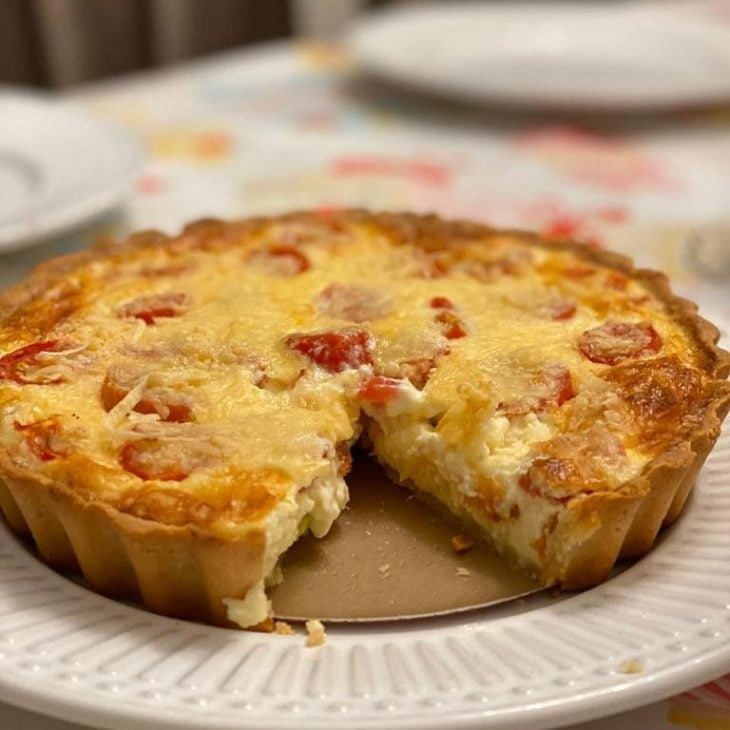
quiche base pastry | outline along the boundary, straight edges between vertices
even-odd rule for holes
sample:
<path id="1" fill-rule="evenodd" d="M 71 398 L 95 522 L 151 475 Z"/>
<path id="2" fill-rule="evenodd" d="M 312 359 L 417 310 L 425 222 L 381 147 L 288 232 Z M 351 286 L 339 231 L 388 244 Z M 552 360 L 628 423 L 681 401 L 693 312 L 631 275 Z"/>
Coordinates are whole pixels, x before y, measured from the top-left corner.
<path id="1" fill-rule="evenodd" d="M 730 357 L 715 346 L 719 332 L 696 314 L 696 305 L 673 296 L 663 274 L 635 269 L 627 259 L 576 244 L 427 216 L 349 211 L 332 214 L 303 213 L 233 222 L 199 221 L 173 239 L 152 231 L 45 264 L 0 300 L 0 506 L 12 530 L 33 537 L 43 558 L 53 567 L 81 571 L 93 588 L 107 595 L 136 598 L 160 614 L 247 627 L 273 628 L 266 587 L 281 578 L 278 560 L 305 530 L 322 537 L 346 505 L 350 446 L 360 437 L 395 478 L 445 510 L 545 584 L 577 589 L 605 580 L 617 559 L 649 551 L 661 527 L 677 519 L 730 406 Z"/>

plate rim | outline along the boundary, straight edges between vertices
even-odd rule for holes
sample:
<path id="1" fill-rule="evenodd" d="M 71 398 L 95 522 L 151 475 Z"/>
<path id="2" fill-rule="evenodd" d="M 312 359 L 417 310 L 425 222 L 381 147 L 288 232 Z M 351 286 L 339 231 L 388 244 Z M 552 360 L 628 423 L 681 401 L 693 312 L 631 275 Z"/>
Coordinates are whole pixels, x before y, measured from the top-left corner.
<path id="1" fill-rule="evenodd" d="M 440 97 L 479 105 L 502 104 L 515 110 L 536 107 L 555 110 L 575 110 L 605 112 L 630 110 L 638 112 L 656 110 L 670 110 L 683 107 L 726 102 L 730 97 L 730 82 L 714 84 L 714 88 L 698 87 L 681 93 L 665 91 L 659 94 L 597 94 L 589 100 L 578 98 L 575 93 L 562 91 L 556 94 L 507 89 L 500 87 L 477 87 L 452 76 L 447 83 L 422 70 L 415 58 L 408 68 L 395 64 L 372 49 L 380 45 L 378 37 L 388 25 L 402 23 L 422 13 L 435 13 L 444 17 L 477 12 L 499 18 L 519 15 L 531 11 L 545 12 L 545 4 L 530 2 L 507 3 L 502 0 L 488 4 L 478 4 L 457 0 L 446 5 L 437 4 L 432 1 L 413 7 L 385 7 L 369 14 L 355 24 L 347 36 L 346 46 L 359 67 L 379 79 L 424 93 L 434 94 Z M 651 25 L 658 23 L 688 29 L 690 33 L 703 33 L 717 47 L 730 48 L 730 28 L 721 29 L 699 16 L 694 16 L 677 9 L 658 9 L 652 5 L 637 7 L 630 4 L 615 8 L 600 2 L 585 4 L 570 0 L 558 6 L 563 17 L 575 13 L 586 17 L 591 14 L 604 14 L 614 22 L 620 14 L 633 23 L 640 22 Z M 728 53 L 728 69 L 730 69 L 730 53 Z"/>
<path id="2" fill-rule="evenodd" d="M 83 105 L 75 103 L 64 97 L 0 85 L 0 103 L 18 103 L 27 107 L 29 113 L 34 105 L 45 114 L 62 115 L 67 119 L 79 121 L 88 128 L 93 128 L 114 147 L 114 175 L 104 180 L 100 187 L 89 177 L 83 190 L 75 190 L 72 195 L 55 200 L 35 202 L 23 215 L 21 219 L 0 224 L 0 255 L 30 248 L 45 238 L 62 234 L 86 221 L 107 211 L 123 200 L 134 180 L 144 168 L 146 156 L 142 141 L 123 127 L 102 117 L 87 112 Z"/>
<path id="3" fill-rule="evenodd" d="M 688 689 L 716 679 L 726 670 L 730 661 L 730 651 L 719 652 L 712 662 L 702 660 L 702 671 L 693 672 L 693 679 L 688 686 L 686 673 L 679 669 L 670 670 L 661 675 L 643 678 L 616 690 L 612 694 L 596 692 L 604 700 L 596 704 L 594 695 L 589 693 L 571 703 L 569 718 L 562 717 L 563 703 L 546 704 L 541 706 L 542 717 L 537 717 L 534 710 L 521 708 L 501 719 L 498 724 L 485 724 L 486 718 L 481 714 L 465 713 L 461 718 L 457 716 L 409 718 L 399 723 L 395 718 L 383 718 L 382 722 L 371 722 L 356 718 L 351 725 L 343 716 L 339 720 L 341 727 L 362 730 L 381 730 L 397 728 L 417 730 L 443 730 L 445 723 L 455 730 L 506 730 L 518 722 L 520 730 L 552 730 L 619 715 L 669 698 Z M 112 711 L 101 710 L 91 697 L 80 701 L 65 697 L 49 699 L 48 694 L 19 686 L 7 693 L 8 685 L 4 679 L 0 684 L 0 700 L 10 705 L 62 721 L 79 723 L 90 730 L 128 730 L 128 722 L 144 722 L 147 730 L 176 730 L 186 723 L 184 716 L 147 718 L 133 709 L 119 706 Z M 240 719 L 231 717 L 231 723 L 206 725 L 203 717 L 188 717 L 188 722 L 198 730 L 240 730 L 246 728 L 258 730 L 320 730 L 332 730 L 329 722 L 310 723 L 306 718 L 293 717 L 291 722 L 269 721 L 257 717 L 252 724 L 241 724 Z M 622 704 L 614 711 L 617 698 Z"/>
<path id="4" fill-rule="evenodd" d="M 344 727 L 373 728 L 406 727 L 423 730 L 441 728 L 506 728 L 518 721 L 524 730 L 539 730 L 620 713 L 665 698 L 718 677 L 730 668 L 730 643 L 726 641 L 730 621 L 730 571 L 724 568 L 716 583 L 705 588 L 720 604 L 712 606 L 715 619 L 698 618 L 706 608 L 698 608 L 692 580 L 685 581 L 686 604 L 694 606 L 695 615 L 674 620 L 672 612 L 660 614 L 658 625 L 676 626 L 668 640 L 685 641 L 697 624 L 725 630 L 705 633 L 709 640 L 698 641 L 693 651 L 666 648 L 663 637 L 646 651 L 649 664 L 641 674 L 624 674 L 618 668 L 627 651 L 610 647 L 609 659 L 594 659 L 590 671 L 600 678 L 590 687 L 556 691 L 553 681 L 545 698 L 514 699 L 505 705 L 506 688 L 495 693 L 502 706 L 482 705 L 479 711 L 462 699 L 449 708 L 449 694 L 434 681 L 427 691 L 446 701 L 430 710 L 421 701 L 415 714 L 380 712 L 343 714 L 335 699 L 313 701 L 317 709 L 333 716 L 291 710 L 252 715 L 229 713 L 223 702 L 218 709 L 193 710 L 188 702 L 197 696 L 195 687 L 171 703 L 151 704 L 133 692 L 94 688 L 84 692 L 84 681 L 99 682 L 93 667 L 75 668 L 63 663 L 63 680 L 41 682 L 42 673 L 28 676 L 18 657 L 11 663 L 13 629 L 5 623 L 5 616 L 24 611 L 25 607 L 0 615 L 0 668 L 0 699 L 38 712 L 114 730 L 128 727 L 129 720 L 144 721 L 146 727 L 164 729 L 182 726 L 186 718 L 198 728 L 277 730 L 294 727 L 316 728 L 329 726 L 334 718 Z M 449 641 L 484 640 L 535 624 L 573 616 L 576 625 L 576 610 L 597 605 L 607 594 L 625 598 L 630 609 L 637 594 L 625 591 L 638 582 L 648 592 L 676 587 L 677 555 L 693 569 L 679 567 L 679 574 L 696 577 L 696 567 L 730 546 L 730 533 L 716 529 L 701 540 L 695 554 L 687 547 L 701 523 L 706 526 L 709 513 L 716 520 L 730 515 L 727 466 L 730 462 L 730 428 L 725 429 L 701 476 L 701 483 L 685 513 L 654 551 L 609 582 L 542 608 L 490 621 L 488 608 L 471 619 L 425 620 L 420 626 L 402 625 L 374 631 L 366 627 L 332 628 L 327 646 L 314 650 L 305 648 L 301 634 L 295 637 L 271 636 L 205 626 L 153 615 L 88 591 L 36 561 L 4 527 L 0 536 L 0 558 L 20 559 L 40 579 L 72 598 L 75 613 L 79 594 L 95 615 L 129 618 L 133 625 L 140 622 L 198 641 L 207 647 L 220 644 L 245 656 L 237 666 L 245 666 L 249 656 L 262 646 L 272 663 L 274 677 L 286 662 L 305 672 L 346 652 L 383 650 L 384 646 L 417 647 L 430 652 Z M 51 608 L 38 624 L 64 623 Z M 634 615 L 619 602 L 620 628 Z M 8 566 L 1 562 L 0 583 L 6 582 Z M 0 593 L 0 609 L 7 608 L 8 600 Z M 358 695 L 352 707 L 369 700 Z M 210 692 L 203 697 L 218 698 L 220 693 Z M 600 631 L 594 638 L 606 642 Z M 254 701 L 263 695 L 259 686 Z M 139 685 L 140 672 L 132 678 Z M 192 664 L 191 673 L 202 665 Z M 138 643 L 129 652 L 140 651 Z M 665 663 L 656 666 L 657 656 Z"/>

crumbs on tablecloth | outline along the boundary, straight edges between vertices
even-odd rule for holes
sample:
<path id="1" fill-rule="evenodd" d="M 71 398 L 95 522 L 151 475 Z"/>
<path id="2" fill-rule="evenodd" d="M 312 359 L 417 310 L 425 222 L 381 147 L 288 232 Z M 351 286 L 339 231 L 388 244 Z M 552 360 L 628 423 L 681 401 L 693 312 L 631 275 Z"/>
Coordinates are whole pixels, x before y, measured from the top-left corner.
<path id="1" fill-rule="evenodd" d="M 467 577 L 471 575 L 471 573 L 468 569 L 461 566 L 458 566 L 455 571 L 457 576 L 463 577 Z"/>
<path id="2" fill-rule="evenodd" d="M 619 666 L 619 671 L 625 674 L 638 674 L 643 672 L 644 668 L 642 663 L 637 660 L 624 660 Z"/>
<path id="3" fill-rule="evenodd" d="M 461 534 L 457 534 L 452 537 L 451 540 L 452 549 L 457 553 L 465 552 L 471 549 L 474 545 L 474 540 L 467 535 Z"/>
<path id="4" fill-rule="evenodd" d="M 307 633 L 306 646 L 311 647 L 321 646 L 326 643 L 327 638 L 324 624 L 319 620 L 314 619 L 306 621 L 305 626 Z"/>

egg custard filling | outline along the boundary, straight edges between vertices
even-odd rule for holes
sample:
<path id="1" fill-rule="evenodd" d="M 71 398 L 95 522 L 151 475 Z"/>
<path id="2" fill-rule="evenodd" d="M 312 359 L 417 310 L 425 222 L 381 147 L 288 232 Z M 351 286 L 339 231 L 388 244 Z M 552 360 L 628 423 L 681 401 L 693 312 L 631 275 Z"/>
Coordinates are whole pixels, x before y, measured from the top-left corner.
<path id="1" fill-rule="evenodd" d="M 272 610 L 265 588 L 280 579 L 279 559 L 304 531 L 323 538 L 346 505 L 350 448 L 359 438 L 397 481 L 424 497 L 546 585 L 589 586 L 606 578 L 618 557 L 648 551 L 661 527 L 677 517 L 730 403 L 727 355 L 716 347 L 717 333 L 688 302 L 674 298 L 661 274 L 634 270 L 627 260 L 578 245 L 429 217 L 349 211 L 332 214 L 307 213 L 234 222 L 200 221 L 173 239 L 153 232 L 46 264 L 0 299 L 0 505 L 12 529 L 33 536 L 43 557 L 54 566 L 79 569 L 99 592 L 137 598 L 158 613 L 270 629 Z"/>

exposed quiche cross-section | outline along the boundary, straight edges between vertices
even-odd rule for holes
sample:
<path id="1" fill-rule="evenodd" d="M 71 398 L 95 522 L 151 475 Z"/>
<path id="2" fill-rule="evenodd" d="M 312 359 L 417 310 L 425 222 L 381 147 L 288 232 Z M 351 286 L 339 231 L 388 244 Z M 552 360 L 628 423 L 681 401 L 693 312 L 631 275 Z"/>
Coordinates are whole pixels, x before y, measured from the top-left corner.
<path id="1" fill-rule="evenodd" d="M 173 239 L 153 232 L 45 264 L 0 300 L 0 504 L 12 529 L 32 535 L 43 557 L 53 566 L 80 569 L 93 587 L 106 594 L 140 598 L 148 607 L 165 614 L 265 628 L 272 615 L 265 588 L 282 577 L 277 565 L 283 553 L 306 530 L 323 537 L 346 504 L 350 447 L 359 437 L 393 476 L 549 586 L 586 587 L 606 578 L 618 557 L 648 551 L 660 527 L 677 518 L 730 404 L 727 355 L 716 347 L 717 333 L 688 302 L 673 297 L 662 275 L 633 269 L 627 260 L 571 244 L 430 217 L 350 211 L 336 214 L 299 214 L 234 222 L 200 221 Z"/>

